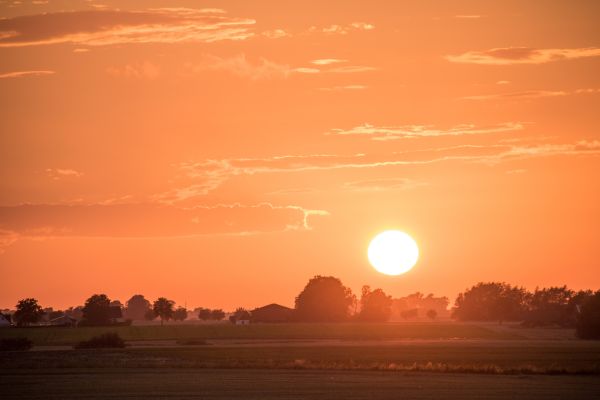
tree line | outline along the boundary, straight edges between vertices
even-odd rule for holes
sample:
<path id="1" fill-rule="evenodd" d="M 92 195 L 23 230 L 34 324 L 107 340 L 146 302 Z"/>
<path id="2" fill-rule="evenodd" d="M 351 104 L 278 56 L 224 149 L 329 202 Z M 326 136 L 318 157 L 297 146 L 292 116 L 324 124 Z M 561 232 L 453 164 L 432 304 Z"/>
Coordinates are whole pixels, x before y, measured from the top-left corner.
<path id="1" fill-rule="evenodd" d="M 502 282 L 480 282 L 458 295 L 451 311 L 452 317 L 460 321 L 518 321 L 527 326 L 553 325 L 576 328 L 578 336 L 584 338 L 600 338 L 600 291 L 574 291 L 566 287 L 536 288 L 533 292 Z M 368 285 L 362 288 L 360 299 L 335 276 L 314 276 L 296 297 L 291 320 L 299 322 L 344 322 L 349 321 L 372 322 L 384 322 L 390 319 L 394 299 L 381 289 L 371 289 Z M 171 320 L 182 321 L 188 317 L 188 311 L 183 307 L 175 307 L 175 301 L 162 297 L 151 303 L 141 295 L 134 295 L 124 307 L 127 318 L 152 320 L 159 317 L 162 323 Z M 83 325 L 104 325 L 115 323 L 111 309 L 120 306 L 103 294 L 96 294 L 87 299 L 80 311 Z M 39 321 L 44 311 L 34 298 L 20 300 L 12 317 L 18 325 L 29 325 Z M 447 298 L 437 298 L 417 293 L 399 300 L 405 308 L 418 301 L 430 304 L 447 304 Z M 225 316 L 225 311 L 218 309 L 197 308 L 195 313 L 199 319 L 221 321 Z M 231 314 L 230 320 L 251 319 L 251 312 L 241 307 Z M 408 318 L 415 313 L 414 309 L 405 309 L 403 317 Z M 437 313 L 433 308 L 427 311 L 428 318 L 435 319 Z"/>

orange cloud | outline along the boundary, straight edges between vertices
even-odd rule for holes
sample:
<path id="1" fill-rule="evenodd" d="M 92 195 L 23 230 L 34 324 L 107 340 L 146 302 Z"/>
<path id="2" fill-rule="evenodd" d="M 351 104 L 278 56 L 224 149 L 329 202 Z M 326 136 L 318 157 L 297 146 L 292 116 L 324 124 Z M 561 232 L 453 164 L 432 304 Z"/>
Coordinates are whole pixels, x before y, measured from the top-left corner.
<path id="1" fill-rule="evenodd" d="M 110 67 L 106 70 L 108 74 L 117 77 L 121 77 L 139 79 L 147 79 L 152 80 L 158 78 L 160 74 L 160 67 L 157 66 L 149 62 L 142 62 L 144 63 L 130 64 L 126 65 L 122 67 Z"/>
<path id="2" fill-rule="evenodd" d="M 30 76 L 42 76 L 55 74 L 55 71 L 45 70 L 35 70 L 31 71 L 19 71 L 4 73 L 0 74 L 0 79 L 13 78 L 18 78 Z"/>
<path id="3" fill-rule="evenodd" d="M 414 188 L 425 185 L 424 183 L 404 178 L 383 178 L 379 179 L 363 180 L 359 181 L 347 182 L 343 185 L 347 189 L 359 191 L 371 191 L 394 190 L 405 190 Z"/>
<path id="4" fill-rule="evenodd" d="M 335 24 L 328 26 L 319 28 L 315 26 L 310 27 L 308 31 L 310 33 L 315 33 L 336 34 L 345 35 L 354 31 L 367 31 L 375 29 L 375 27 L 373 24 L 364 22 L 354 22 L 347 25 L 341 25 Z"/>
<path id="5" fill-rule="evenodd" d="M 328 215 L 327 211 L 306 209 L 299 206 L 289 205 L 279 206 L 268 203 L 262 203 L 253 205 L 233 204 L 220 204 L 212 206 L 199 206 L 188 208 L 180 208 L 168 205 L 136 204 L 45 205 L 41 204 L 34 205 L 0 206 L 0 247 L 6 247 L 20 238 L 87 237 L 141 238 L 225 234 L 252 234 L 291 230 L 311 230 L 310 217 Z"/>
<path id="6" fill-rule="evenodd" d="M 0 20 L 0 47 L 14 47 L 68 43 L 80 45 L 94 46 L 135 43 L 213 42 L 223 40 L 242 40 L 253 36 L 249 29 L 256 22 L 251 19 L 228 17 L 209 9 L 163 8 L 143 11 L 103 10 L 61 12 L 14 17 Z"/>
<path id="7" fill-rule="evenodd" d="M 579 89 L 571 91 L 562 91 L 540 90 L 532 90 L 483 95 L 478 95 L 461 97 L 462 100 L 509 100 L 530 99 L 552 97 L 558 97 L 577 94 L 593 94 L 600 93 L 600 89 L 590 88 L 586 89 Z"/>
<path id="8" fill-rule="evenodd" d="M 62 178 L 72 177 L 77 178 L 82 177 L 84 173 L 71 169 L 49 168 L 45 170 L 47 171 L 46 172 L 53 180 L 58 180 Z"/>
<path id="9" fill-rule="evenodd" d="M 380 140 L 380 141 L 422 137 L 455 136 L 472 135 L 489 134 L 515 131 L 524 129 L 521 123 L 510 122 L 491 126 L 481 127 L 471 124 L 462 124 L 446 129 L 441 129 L 426 125 L 381 126 L 376 126 L 369 124 L 362 125 L 348 129 L 333 129 L 326 134 L 341 135 L 362 135 L 369 136 L 374 140 Z"/>
<path id="10" fill-rule="evenodd" d="M 583 58 L 600 56 L 600 48 L 592 47 L 587 48 L 539 49 L 524 47 L 509 47 L 507 48 L 496 48 L 484 51 L 472 51 L 457 55 L 450 55 L 445 57 L 448 61 L 458 63 L 467 63 L 487 65 L 537 64 L 546 63 L 554 61 Z"/>

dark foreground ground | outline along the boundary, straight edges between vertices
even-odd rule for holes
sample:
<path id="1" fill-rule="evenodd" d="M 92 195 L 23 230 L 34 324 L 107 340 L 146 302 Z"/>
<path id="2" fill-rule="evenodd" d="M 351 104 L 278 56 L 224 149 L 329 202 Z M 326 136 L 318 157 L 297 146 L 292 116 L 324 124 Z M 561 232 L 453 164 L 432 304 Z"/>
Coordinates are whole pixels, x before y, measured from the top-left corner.
<path id="1" fill-rule="evenodd" d="M 389 399 L 570 399 L 591 399 L 600 398 L 600 379 L 596 376 L 488 375 L 421 373 L 412 372 L 408 373 L 365 371 L 254 370 L 232 369 L 147 369 L 124 370 L 112 369 L 82 369 L 42 370 L 22 370 L 0 374 L 1 399 L 234 399 Z"/>
<path id="2" fill-rule="evenodd" d="M 463 399 L 600 399 L 600 341 L 576 340 L 572 331 L 551 329 L 525 329 L 515 326 L 481 325 L 448 323 L 423 324 L 292 324 L 239 327 L 228 325 L 208 326 L 128 327 L 116 331 L 127 340 L 128 347 L 121 349 L 73 349 L 73 344 L 111 328 L 11 329 L 0 330 L 0 338 L 26 336 L 34 340 L 35 346 L 30 352 L 0 352 L 0 399 L 283 399 L 440 399 L 444 400 Z"/>

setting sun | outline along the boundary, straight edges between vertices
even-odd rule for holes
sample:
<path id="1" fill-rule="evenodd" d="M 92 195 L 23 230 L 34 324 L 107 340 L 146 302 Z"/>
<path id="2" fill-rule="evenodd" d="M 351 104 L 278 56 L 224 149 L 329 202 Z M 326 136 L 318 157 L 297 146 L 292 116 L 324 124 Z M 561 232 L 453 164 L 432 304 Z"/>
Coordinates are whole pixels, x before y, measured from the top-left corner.
<path id="1" fill-rule="evenodd" d="M 378 271 L 384 274 L 391 275 L 399 275 L 411 270 L 419 258 L 419 250 L 416 242 L 407 234 L 403 232 L 395 230 L 388 230 L 377 235 L 371 242 L 368 249 L 368 258 L 372 266 Z"/>

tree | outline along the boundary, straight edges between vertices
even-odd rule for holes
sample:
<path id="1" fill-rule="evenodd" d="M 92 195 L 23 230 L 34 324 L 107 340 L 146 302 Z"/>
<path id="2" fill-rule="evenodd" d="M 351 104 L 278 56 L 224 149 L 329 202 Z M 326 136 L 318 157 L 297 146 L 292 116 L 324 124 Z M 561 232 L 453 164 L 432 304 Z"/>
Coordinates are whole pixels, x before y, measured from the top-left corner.
<path id="1" fill-rule="evenodd" d="M 526 324 L 532 326 L 555 325 L 566 327 L 574 327 L 576 323 L 578 309 L 591 294 L 591 292 L 575 292 L 565 286 L 561 287 L 552 287 L 540 289 L 536 288 L 530 299 L 529 309 L 526 320 Z"/>
<path id="2" fill-rule="evenodd" d="M 210 309 L 206 308 L 200 308 L 200 310 L 198 312 L 198 318 L 204 321 L 211 319 L 212 314 Z"/>
<path id="3" fill-rule="evenodd" d="M 382 289 L 376 289 L 371 291 L 369 286 L 363 286 L 361 300 L 360 299 L 361 307 L 359 316 L 359 320 L 371 322 L 384 322 L 390 319 L 391 313 L 392 300 L 391 296 L 386 295 Z"/>
<path id="4" fill-rule="evenodd" d="M 16 310 L 13 317 L 16 322 L 18 326 L 26 326 L 31 324 L 36 323 L 41 319 L 44 314 L 42 307 L 38 304 L 37 300 L 33 298 L 27 298 L 19 301 L 16 306 Z"/>
<path id="5" fill-rule="evenodd" d="M 156 315 L 153 309 L 151 308 L 149 308 L 144 315 L 144 320 L 151 321 L 153 321 L 156 317 Z"/>
<path id="6" fill-rule="evenodd" d="M 178 307 L 173 313 L 173 319 L 176 321 L 183 321 L 187 319 L 187 310 L 183 307 Z"/>
<path id="7" fill-rule="evenodd" d="M 426 312 L 426 315 L 429 319 L 434 320 L 437 318 L 437 311 L 433 309 L 431 309 Z"/>
<path id="8" fill-rule="evenodd" d="M 523 319 L 528 299 L 528 292 L 523 288 L 513 287 L 509 284 L 493 282 L 485 283 L 481 282 L 462 293 L 460 293 L 456 299 L 452 314 L 453 317 L 464 321 L 472 320 L 487 321 L 499 321 L 500 323 L 505 320 L 518 320 Z"/>
<path id="9" fill-rule="evenodd" d="M 598 291 L 588 297 L 581 307 L 581 309 L 577 319 L 576 328 L 576 335 L 582 339 L 600 339 L 600 291 Z"/>
<path id="10" fill-rule="evenodd" d="M 142 320 L 146 319 L 146 314 L 151 308 L 151 304 L 144 296 L 140 294 L 136 294 L 129 299 L 126 304 L 126 313 L 127 318 L 134 320 Z"/>
<path id="11" fill-rule="evenodd" d="M 85 304 L 82 310 L 84 323 L 88 325 L 109 325 L 111 321 L 110 310 L 110 299 L 104 294 L 95 294 L 86 300 Z"/>
<path id="12" fill-rule="evenodd" d="M 239 306 L 229 318 L 230 322 L 235 323 L 240 320 L 250 320 L 251 316 L 250 312 L 244 308 Z"/>
<path id="13" fill-rule="evenodd" d="M 165 320 L 170 320 L 173 316 L 173 309 L 175 302 L 167 299 L 163 297 L 159 297 L 153 304 L 153 311 L 156 316 L 160 317 L 161 321 L 161 325 L 163 325 Z"/>
<path id="14" fill-rule="evenodd" d="M 316 322 L 339 322 L 347 320 L 349 315 L 350 310 L 356 299 L 349 288 L 345 287 L 339 279 L 331 276 L 314 276 L 307 284 L 301 293 L 295 298 L 295 309 L 296 317 L 299 321 Z"/>
<path id="15" fill-rule="evenodd" d="M 215 309 L 211 311 L 211 319 L 217 321 L 221 321 L 225 316 L 225 312 L 221 309 Z"/>

